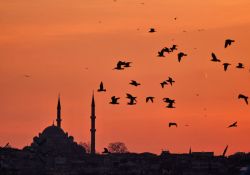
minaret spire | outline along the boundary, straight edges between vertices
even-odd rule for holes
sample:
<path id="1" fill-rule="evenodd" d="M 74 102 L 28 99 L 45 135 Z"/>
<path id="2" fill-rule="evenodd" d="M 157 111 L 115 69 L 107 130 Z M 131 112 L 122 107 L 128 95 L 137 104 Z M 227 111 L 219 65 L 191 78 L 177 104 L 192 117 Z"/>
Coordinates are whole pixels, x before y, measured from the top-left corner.
<path id="1" fill-rule="evenodd" d="M 91 154 L 95 154 L 95 131 L 96 133 L 95 124 L 95 118 L 96 120 L 95 111 L 95 104 L 94 95 L 94 91 L 92 95 L 91 111 L 91 118 L 90 116 L 91 120 L 91 130 L 90 128 L 91 136 Z"/>
<path id="2" fill-rule="evenodd" d="M 58 97 L 57 111 L 57 120 L 56 118 L 57 123 L 57 127 L 61 128 L 61 120 L 62 122 L 61 115 L 61 110 L 60 97 L 60 93 Z"/>

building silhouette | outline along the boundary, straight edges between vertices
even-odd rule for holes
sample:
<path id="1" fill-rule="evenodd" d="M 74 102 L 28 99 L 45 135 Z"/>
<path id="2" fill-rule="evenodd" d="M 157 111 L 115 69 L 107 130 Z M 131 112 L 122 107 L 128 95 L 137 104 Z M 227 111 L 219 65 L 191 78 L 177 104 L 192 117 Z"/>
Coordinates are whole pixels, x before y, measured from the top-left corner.
<path id="1" fill-rule="evenodd" d="M 76 143 L 73 136 L 69 136 L 67 132 L 64 132 L 63 128 L 61 126 L 62 119 L 61 118 L 61 107 L 60 96 L 58 97 L 57 112 L 56 125 L 54 125 L 54 121 L 51 126 L 46 127 L 43 131 L 33 138 L 33 142 L 31 144 L 30 149 L 36 152 L 38 152 L 42 154 L 49 154 L 70 157 L 74 155 L 81 155 L 85 153 L 85 149 L 81 146 Z"/>
<path id="2" fill-rule="evenodd" d="M 90 128 L 91 136 L 91 152 L 90 152 L 93 156 L 96 152 L 95 147 L 95 131 L 96 133 L 95 124 L 95 118 L 96 120 L 95 111 L 95 107 L 94 92 L 92 96 L 91 111 L 91 118 L 90 116 L 91 120 L 91 130 Z"/>

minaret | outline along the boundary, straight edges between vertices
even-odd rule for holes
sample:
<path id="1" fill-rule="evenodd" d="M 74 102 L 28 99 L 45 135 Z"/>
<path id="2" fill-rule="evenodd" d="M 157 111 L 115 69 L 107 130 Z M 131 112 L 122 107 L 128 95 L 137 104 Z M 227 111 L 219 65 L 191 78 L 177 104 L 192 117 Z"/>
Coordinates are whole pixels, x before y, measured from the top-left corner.
<path id="1" fill-rule="evenodd" d="M 91 136 L 91 154 L 95 154 L 95 131 L 96 133 L 95 124 L 95 118 L 96 120 L 95 111 L 95 105 L 94 96 L 94 92 L 92 96 L 91 112 L 91 118 L 90 116 L 91 120 L 91 130 L 90 128 Z"/>
<path id="2" fill-rule="evenodd" d="M 57 111 L 57 120 L 56 118 L 57 123 L 57 127 L 61 128 L 61 120 L 62 122 L 61 117 L 61 109 L 60 98 L 60 94 L 58 98 Z"/>

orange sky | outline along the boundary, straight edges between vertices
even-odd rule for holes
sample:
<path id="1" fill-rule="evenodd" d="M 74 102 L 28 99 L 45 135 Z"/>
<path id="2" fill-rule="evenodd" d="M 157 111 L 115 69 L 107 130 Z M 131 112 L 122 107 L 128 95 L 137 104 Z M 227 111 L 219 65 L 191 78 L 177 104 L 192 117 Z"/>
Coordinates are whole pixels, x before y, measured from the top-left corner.
<path id="1" fill-rule="evenodd" d="M 178 0 L 174 1 L 162 0 L 101 0 L 74 0 L 70 1 L 62 0 L 10 0 L 0 2 L 0 120 L 0 147 L 8 142 L 15 147 L 21 148 L 31 143 L 32 138 L 55 120 L 57 97 L 60 91 L 62 108 L 62 127 L 78 141 L 88 142 L 90 137 L 90 107 L 92 90 L 97 89 L 101 80 L 108 90 L 105 94 L 95 93 L 96 100 L 97 150 L 101 151 L 108 143 L 115 141 L 124 141 L 131 152 L 142 152 L 146 151 L 158 153 L 163 149 L 168 149 L 172 152 L 188 152 L 190 145 L 193 151 L 213 151 L 217 154 L 221 153 L 226 145 L 229 145 L 229 154 L 238 151 L 250 151 L 249 133 L 250 129 L 250 108 L 237 98 L 238 94 L 242 93 L 250 96 L 250 62 L 249 58 L 250 20 L 250 0 L 210 0 L 205 2 L 198 0 Z M 187 52 L 188 56 L 179 64 L 174 53 L 164 58 L 156 57 L 158 51 L 164 47 L 177 43 L 179 51 Z M 209 61 L 211 52 L 215 52 L 223 61 L 233 64 L 227 72 L 223 71 L 222 63 L 213 63 Z M 133 61 L 133 67 L 123 71 L 116 71 L 112 70 L 118 60 Z M 176 99 L 176 109 L 167 109 L 161 100 L 164 96 Z M 127 100 L 124 95 L 128 92 L 138 97 L 138 104 L 134 106 L 126 106 Z M 173 77 L 176 82 L 173 87 L 161 88 L 159 84 L 169 76 Z M 121 96 L 121 105 L 115 106 L 108 104 L 112 95 Z M 224 49 L 224 41 L 227 37 L 237 40 L 230 48 Z M 156 103 L 147 105 L 144 98 L 149 95 L 156 96 Z M 136 88 L 127 84 L 133 79 L 139 81 L 142 85 Z M 234 121 L 238 121 L 240 127 L 229 129 L 225 128 Z M 233 68 L 239 62 L 244 62 L 246 69 L 240 70 Z M 168 128 L 168 122 L 178 122 L 179 128 Z M 155 27 L 158 32 L 151 34 L 147 32 L 150 27 Z M 30 79 L 23 76 L 27 74 L 31 75 Z M 172 18 L 178 17 L 176 21 Z"/>

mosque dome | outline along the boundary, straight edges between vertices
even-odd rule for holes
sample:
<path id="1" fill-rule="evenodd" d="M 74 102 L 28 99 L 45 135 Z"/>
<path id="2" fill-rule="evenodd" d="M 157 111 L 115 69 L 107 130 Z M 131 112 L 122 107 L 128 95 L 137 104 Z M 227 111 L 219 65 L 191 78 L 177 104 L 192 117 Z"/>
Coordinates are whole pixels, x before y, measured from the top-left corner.
<path id="1" fill-rule="evenodd" d="M 50 126 L 49 126 L 43 130 L 42 135 L 45 137 L 65 137 L 66 135 L 62 129 L 61 128 L 54 125 Z"/>

